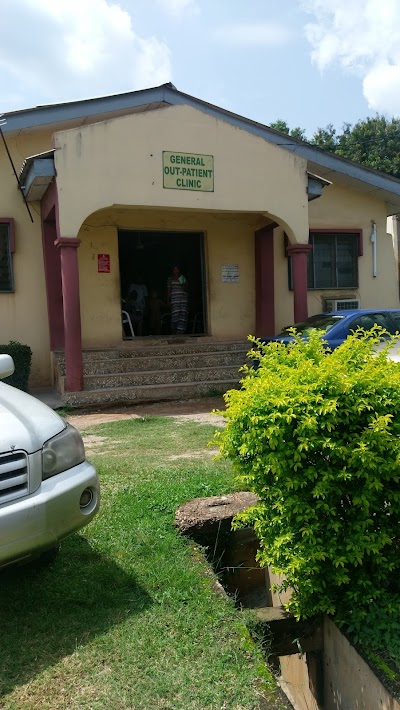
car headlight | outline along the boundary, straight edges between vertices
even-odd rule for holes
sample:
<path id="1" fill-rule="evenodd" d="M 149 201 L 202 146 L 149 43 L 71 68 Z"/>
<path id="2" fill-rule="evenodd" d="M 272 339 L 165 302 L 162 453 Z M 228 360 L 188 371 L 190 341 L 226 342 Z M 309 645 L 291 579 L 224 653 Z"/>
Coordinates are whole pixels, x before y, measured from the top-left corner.
<path id="1" fill-rule="evenodd" d="M 60 433 L 45 443 L 42 448 L 42 479 L 44 480 L 71 468 L 81 463 L 85 460 L 85 452 L 82 438 L 78 431 L 72 426 L 67 424 L 66 428 Z"/>

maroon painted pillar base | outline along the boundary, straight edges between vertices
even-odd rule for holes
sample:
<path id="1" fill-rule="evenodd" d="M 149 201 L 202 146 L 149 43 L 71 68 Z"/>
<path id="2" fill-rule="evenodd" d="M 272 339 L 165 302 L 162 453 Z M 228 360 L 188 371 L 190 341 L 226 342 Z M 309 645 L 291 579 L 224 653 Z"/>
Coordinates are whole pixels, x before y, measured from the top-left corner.
<path id="1" fill-rule="evenodd" d="M 60 251 L 64 325 L 65 358 L 66 374 L 66 390 L 74 392 L 83 390 L 83 369 L 80 308 L 79 276 L 77 252 L 80 242 L 77 238 L 66 238 L 60 237 L 55 243 Z"/>
<path id="2" fill-rule="evenodd" d="M 294 302 L 294 323 L 298 323 L 307 319 L 308 315 L 307 288 L 307 257 L 312 248 L 311 244 L 296 244 L 287 246 L 287 254 L 292 257 L 292 270 L 293 280 Z"/>
<path id="3" fill-rule="evenodd" d="M 275 335 L 275 317 L 274 294 L 274 245 L 273 230 L 277 225 L 273 224 L 258 230 L 255 234 L 255 268 L 256 290 L 256 336 L 259 337 L 271 336 Z"/>

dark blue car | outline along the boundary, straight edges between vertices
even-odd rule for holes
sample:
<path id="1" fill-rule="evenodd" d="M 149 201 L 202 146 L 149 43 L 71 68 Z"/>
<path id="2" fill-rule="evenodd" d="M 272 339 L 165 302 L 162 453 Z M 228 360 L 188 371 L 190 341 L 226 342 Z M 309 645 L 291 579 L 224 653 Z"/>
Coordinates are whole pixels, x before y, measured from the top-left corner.
<path id="1" fill-rule="evenodd" d="M 375 325 L 379 325 L 392 334 L 400 331 L 400 309 L 358 309 L 357 310 L 335 311 L 312 316 L 305 321 L 286 328 L 277 336 L 259 339 L 265 343 L 276 341 L 288 343 L 294 340 L 287 331 L 292 327 L 305 338 L 310 330 L 320 330 L 321 334 L 325 331 L 323 338 L 329 348 L 333 349 L 337 347 L 354 331 L 359 327 L 369 331 Z"/>

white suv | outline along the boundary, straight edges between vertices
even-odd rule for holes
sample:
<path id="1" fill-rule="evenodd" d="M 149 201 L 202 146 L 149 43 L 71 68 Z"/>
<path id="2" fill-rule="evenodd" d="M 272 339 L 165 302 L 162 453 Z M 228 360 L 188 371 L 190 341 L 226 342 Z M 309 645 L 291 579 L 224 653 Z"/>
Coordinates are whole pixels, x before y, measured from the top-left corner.
<path id="1" fill-rule="evenodd" d="M 83 442 L 79 433 L 51 409 L 34 398 L 19 390 L 0 382 L 0 567 L 32 557 L 57 546 L 60 540 L 89 523 L 98 510 L 100 501 L 98 476 L 92 465 L 86 460 Z M 0 380 L 14 373 L 14 363 L 9 355 L 0 354 Z"/>

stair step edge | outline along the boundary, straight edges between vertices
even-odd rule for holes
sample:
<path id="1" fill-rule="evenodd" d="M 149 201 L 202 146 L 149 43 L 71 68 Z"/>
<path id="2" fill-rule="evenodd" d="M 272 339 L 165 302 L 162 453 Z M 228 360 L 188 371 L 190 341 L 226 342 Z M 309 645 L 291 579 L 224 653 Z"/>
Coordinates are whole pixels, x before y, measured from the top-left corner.
<path id="1" fill-rule="evenodd" d="M 77 392 L 66 392 L 67 395 L 84 395 L 86 394 L 91 395 L 105 393 L 113 391 L 126 391 L 142 389 L 149 390 L 173 388 L 187 388 L 191 386 L 208 386 L 212 389 L 218 385 L 238 384 L 238 380 L 232 379 L 227 380 L 200 381 L 195 381 L 179 383 L 169 383 L 150 385 L 133 385 L 114 387 L 108 387 L 91 390 L 84 390 Z"/>

